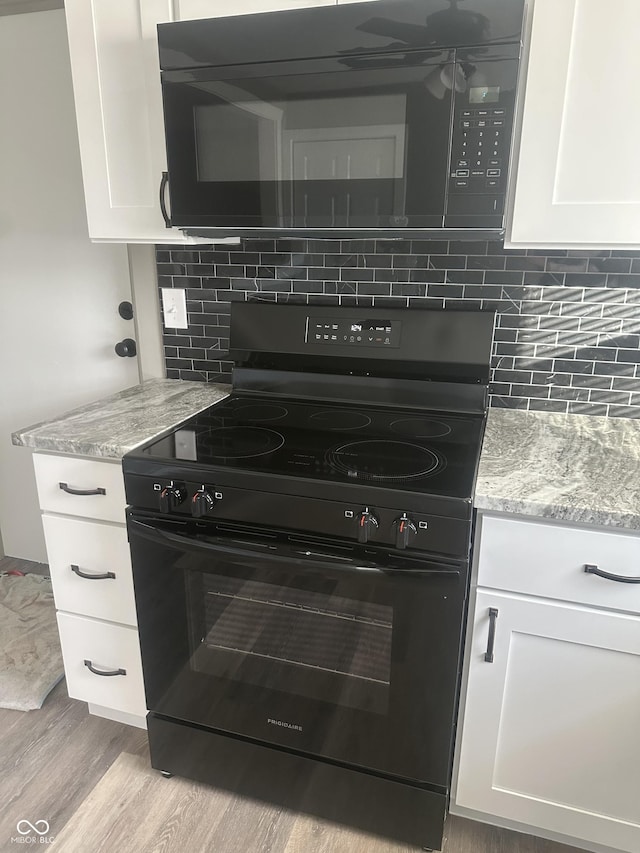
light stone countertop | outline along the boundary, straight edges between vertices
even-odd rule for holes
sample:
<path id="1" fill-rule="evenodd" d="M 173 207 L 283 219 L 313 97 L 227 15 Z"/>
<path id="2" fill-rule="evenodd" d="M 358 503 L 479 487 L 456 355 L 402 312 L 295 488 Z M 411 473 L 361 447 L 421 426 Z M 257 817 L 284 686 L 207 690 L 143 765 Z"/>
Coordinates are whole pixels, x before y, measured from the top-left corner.
<path id="1" fill-rule="evenodd" d="M 231 390 L 229 385 L 170 379 L 151 379 L 143 383 L 63 414 L 56 418 L 15 431 L 11 436 L 13 445 L 26 446 L 40 450 L 104 458 L 119 459 L 133 448 L 174 427 L 183 421 L 228 396 Z"/>
<path id="2" fill-rule="evenodd" d="M 490 409 L 474 499 L 475 508 L 577 523 L 610 526 L 640 530 L 640 423 L 636 420 L 497 409 Z"/>
<path id="3" fill-rule="evenodd" d="M 633 420 L 500 409 L 490 409 L 474 500 L 477 509 L 578 523 L 619 527 L 640 530 L 640 421 Z M 232 391 L 229 385 L 162 379 L 153 379 L 62 415 L 57 418 L 16 431 L 12 436 L 12 443 L 40 450 L 115 459 L 226 397 Z"/>

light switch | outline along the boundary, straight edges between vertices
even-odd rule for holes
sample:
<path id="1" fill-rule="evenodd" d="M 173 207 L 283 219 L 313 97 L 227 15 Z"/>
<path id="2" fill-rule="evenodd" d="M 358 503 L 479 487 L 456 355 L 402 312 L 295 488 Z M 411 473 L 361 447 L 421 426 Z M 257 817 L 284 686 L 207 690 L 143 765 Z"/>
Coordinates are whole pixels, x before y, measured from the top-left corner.
<path id="1" fill-rule="evenodd" d="M 171 328 L 184 329 L 188 328 L 186 305 L 186 291 L 183 289 L 165 288 L 161 288 L 162 296 L 164 324 L 166 328 Z"/>

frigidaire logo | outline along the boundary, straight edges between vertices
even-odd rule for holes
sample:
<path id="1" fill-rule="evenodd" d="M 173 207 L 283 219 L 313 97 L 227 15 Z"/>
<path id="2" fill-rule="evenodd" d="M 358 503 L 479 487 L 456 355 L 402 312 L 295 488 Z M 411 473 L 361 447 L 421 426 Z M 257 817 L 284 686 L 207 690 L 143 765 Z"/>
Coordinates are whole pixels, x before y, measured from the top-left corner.
<path id="1" fill-rule="evenodd" d="M 282 727 L 293 730 L 302 732 L 304 727 L 284 721 L 268 718 L 268 723 L 277 726 Z"/>

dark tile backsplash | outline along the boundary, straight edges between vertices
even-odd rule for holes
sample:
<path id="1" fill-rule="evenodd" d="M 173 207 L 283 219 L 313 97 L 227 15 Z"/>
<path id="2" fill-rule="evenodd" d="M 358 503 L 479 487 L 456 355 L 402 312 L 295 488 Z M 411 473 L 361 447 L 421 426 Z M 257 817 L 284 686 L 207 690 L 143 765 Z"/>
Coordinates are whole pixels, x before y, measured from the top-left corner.
<path id="1" fill-rule="evenodd" d="M 156 247 L 159 287 L 186 288 L 189 329 L 164 329 L 165 357 L 168 377 L 209 381 L 230 381 L 231 365 L 225 358 L 228 348 L 230 301 L 255 300 L 310 304 L 421 308 L 493 309 L 497 311 L 490 404 L 500 407 L 640 418 L 640 253 L 625 251 L 564 250 L 505 250 L 500 243 L 467 241 L 389 240 L 245 239 L 240 246 Z"/>

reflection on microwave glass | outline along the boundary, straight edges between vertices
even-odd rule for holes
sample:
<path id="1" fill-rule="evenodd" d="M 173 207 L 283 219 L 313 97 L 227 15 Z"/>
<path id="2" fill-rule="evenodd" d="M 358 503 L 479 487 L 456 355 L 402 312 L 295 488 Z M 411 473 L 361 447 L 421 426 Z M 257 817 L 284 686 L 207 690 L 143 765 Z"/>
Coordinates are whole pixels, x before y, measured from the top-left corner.
<path id="1" fill-rule="evenodd" d="M 405 170 L 406 94 L 366 95 L 354 97 L 307 98 L 268 102 L 256 99 L 235 85 L 221 81 L 200 85 L 219 98 L 219 102 L 199 105 L 194 108 L 198 172 L 198 181 L 281 181 L 367 179 L 403 179 Z"/>

